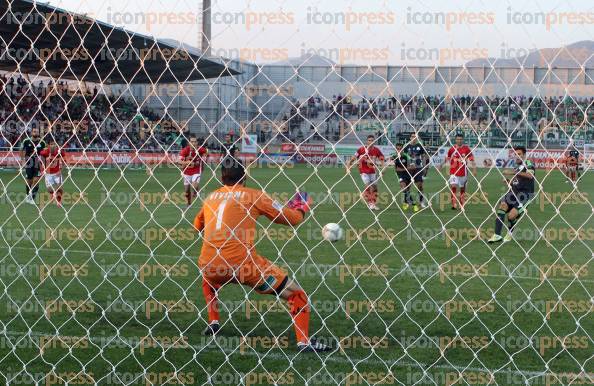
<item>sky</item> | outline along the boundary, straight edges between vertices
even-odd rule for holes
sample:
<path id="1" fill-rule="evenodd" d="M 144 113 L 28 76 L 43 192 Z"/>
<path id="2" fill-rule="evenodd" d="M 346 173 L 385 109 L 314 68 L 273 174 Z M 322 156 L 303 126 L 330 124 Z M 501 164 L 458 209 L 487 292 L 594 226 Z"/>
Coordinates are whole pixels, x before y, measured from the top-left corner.
<path id="1" fill-rule="evenodd" d="M 594 1 L 586 0 L 494 1 L 448 0 L 391 1 L 383 0 L 340 1 L 334 0 L 305 1 L 249 0 L 212 0 L 212 40 L 213 54 L 261 63 L 280 61 L 305 54 L 318 54 L 340 64 L 377 65 L 458 65 L 480 57 L 515 57 L 540 48 L 557 47 L 584 40 L 594 40 Z M 130 30 L 160 38 L 169 38 L 200 47 L 201 0 L 49 0 L 50 4 L 80 13 L 86 13 L 108 23 L 123 26 Z"/>

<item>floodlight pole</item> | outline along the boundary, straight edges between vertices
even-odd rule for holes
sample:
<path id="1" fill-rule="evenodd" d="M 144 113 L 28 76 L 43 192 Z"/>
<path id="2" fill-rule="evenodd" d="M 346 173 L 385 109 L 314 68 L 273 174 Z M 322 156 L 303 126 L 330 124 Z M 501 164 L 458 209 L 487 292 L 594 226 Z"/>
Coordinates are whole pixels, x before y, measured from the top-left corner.
<path id="1" fill-rule="evenodd" d="M 202 5 L 202 35 L 201 48 L 204 55 L 210 56 L 211 48 L 211 0 L 203 0 Z"/>

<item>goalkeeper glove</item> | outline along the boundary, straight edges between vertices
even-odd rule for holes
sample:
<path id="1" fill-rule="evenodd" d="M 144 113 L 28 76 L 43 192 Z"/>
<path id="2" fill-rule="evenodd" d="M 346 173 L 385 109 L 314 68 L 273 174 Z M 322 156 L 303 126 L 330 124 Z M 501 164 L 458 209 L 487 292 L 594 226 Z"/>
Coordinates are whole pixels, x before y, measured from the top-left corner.
<path id="1" fill-rule="evenodd" d="M 310 205 L 312 201 L 311 197 L 309 197 L 308 193 L 304 192 L 297 192 L 293 198 L 287 203 L 287 207 L 296 210 L 301 210 L 305 215 L 310 209 Z"/>

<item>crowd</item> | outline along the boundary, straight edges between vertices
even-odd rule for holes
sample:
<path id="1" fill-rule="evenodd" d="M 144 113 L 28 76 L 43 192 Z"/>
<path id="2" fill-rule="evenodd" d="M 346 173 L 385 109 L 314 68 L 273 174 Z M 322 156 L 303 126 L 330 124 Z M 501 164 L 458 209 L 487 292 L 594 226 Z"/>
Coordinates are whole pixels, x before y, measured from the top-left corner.
<path id="1" fill-rule="evenodd" d="M 147 108 L 138 109 L 138 104 L 132 97 L 121 94 L 100 93 L 96 86 L 91 90 L 70 87 L 66 82 L 42 81 L 31 83 L 21 76 L 8 78 L 1 74 L 0 79 L 0 148 L 17 148 L 31 128 L 37 127 L 44 133 L 51 132 L 58 142 L 66 149 L 84 149 L 92 151 L 109 150 L 122 151 L 140 149 L 149 151 L 178 150 L 184 137 L 189 133 L 186 127 L 179 127 L 176 121 L 167 116 L 161 116 Z"/>
<path id="2" fill-rule="evenodd" d="M 298 138 L 309 136 L 309 128 L 314 128 L 312 122 L 317 122 L 317 132 L 329 140 L 337 140 L 336 133 L 329 128 L 328 121 L 338 121 L 356 123 L 363 120 L 388 121 L 397 127 L 404 122 L 425 128 L 438 127 L 455 127 L 470 126 L 483 131 L 491 129 L 498 132 L 516 132 L 520 129 L 536 133 L 545 126 L 555 126 L 568 133 L 577 128 L 585 128 L 590 131 L 594 131 L 594 97 L 534 97 L 530 96 L 486 97 L 457 96 L 451 97 L 417 95 L 413 96 L 370 97 L 362 96 L 355 98 L 351 96 L 334 95 L 331 99 L 313 96 L 306 100 L 292 102 L 291 113 L 284 116 L 290 130 L 288 136 Z M 308 125 L 301 124 L 307 119 Z"/>
<path id="3" fill-rule="evenodd" d="M 453 97 L 431 96 L 370 97 L 362 96 L 355 101 L 351 96 L 334 95 L 331 100 L 312 96 L 305 102 L 296 101 L 294 112 L 297 108 L 301 116 L 307 118 L 328 117 L 333 119 L 350 118 L 394 119 L 401 117 L 422 121 L 435 117 L 440 122 L 454 122 L 468 119 L 479 124 L 491 121 L 495 115 L 499 124 L 517 124 L 523 122 L 535 125 L 543 118 L 548 120 L 557 119 L 560 124 L 571 125 L 581 125 L 586 118 L 590 119 L 594 118 L 594 98 L 575 97 L 534 97 L 530 96 L 486 97 L 457 96 Z"/>
<path id="4" fill-rule="evenodd" d="M 360 120 L 389 121 L 397 132 L 401 123 L 418 127 L 460 127 L 464 125 L 486 130 L 515 131 L 519 128 L 532 128 L 534 132 L 544 125 L 552 124 L 568 131 L 576 127 L 594 131 L 594 98 L 511 96 L 506 97 L 436 96 L 411 95 L 382 97 L 353 96 L 338 94 L 329 99 L 316 95 L 304 100 L 291 99 L 279 125 L 283 127 L 280 137 L 273 131 L 260 132 L 259 143 L 269 142 L 275 135 L 278 141 L 338 141 L 344 133 L 345 122 L 355 122 Z M 90 90 L 72 87 L 66 82 L 49 80 L 32 83 L 22 76 L 10 77 L 0 74 L 0 148 L 17 148 L 31 128 L 39 127 L 43 133 L 51 131 L 65 149 L 128 151 L 137 149 L 148 151 L 178 151 L 189 134 L 187 125 L 147 108 L 138 108 L 138 102 L 128 95 L 102 92 L 95 86 Z M 209 142 L 215 147 L 221 141 L 211 138 Z"/>

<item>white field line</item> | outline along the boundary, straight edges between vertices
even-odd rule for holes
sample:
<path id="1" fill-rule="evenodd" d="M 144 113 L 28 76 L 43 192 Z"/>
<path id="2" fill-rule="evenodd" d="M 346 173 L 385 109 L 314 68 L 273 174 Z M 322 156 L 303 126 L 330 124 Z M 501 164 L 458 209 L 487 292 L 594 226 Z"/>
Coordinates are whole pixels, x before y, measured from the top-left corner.
<path id="1" fill-rule="evenodd" d="M 99 255 L 114 256 L 120 255 L 125 256 L 157 257 L 172 258 L 178 259 L 181 257 L 189 257 L 186 255 L 178 255 L 156 254 L 149 255 L 144 253 L 124 252 L 120 253 L 118 252 L 96 251 L 91 252 L 84 250 L 49 248 L 40 248 L 39 251 L 60 252 L 86 254 L 90 253 Z M 559 278 L 547 278 L 544 280 L 540 277 L 516 275 L 494 274 L 481 274 L 476 276 L 484 277 L 503 278 L 516 280 L 529 280 L 542 282 L 546 281 L 569 282 L 575 281 L 581 283 L 594 283 L 593 279 Z M 297 268 L 302 267 L 320 269 L 322 277 L 331 267 L 342 265 L 344 263 L 330 264 L 301 263 L 289 262 L 284 262 L 286 265 Z M 430 276 L 435 275 L 439 276 L 440 271 L 423 273 L 414 271 L 415 267 L 413 266 L 407 269 L 402 269 L 386 267 L 385 269 L 394 275 L 399 273 L 403 274 L 407 272 L 413 272 L 417 276 Z M 21 250 L 36 251 L 36 248 L 26 247 L 12 247 L 0 246 L 0 249 L 14 249 Z M 472 277 L 476 275 L 472 273 L 465 274 L 461 273 L 454 276 L 467 277 Z M 514 266 L 515 270 L 520 266 Z M 326 271 L 323 270 L 325 267 Z"/>

